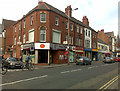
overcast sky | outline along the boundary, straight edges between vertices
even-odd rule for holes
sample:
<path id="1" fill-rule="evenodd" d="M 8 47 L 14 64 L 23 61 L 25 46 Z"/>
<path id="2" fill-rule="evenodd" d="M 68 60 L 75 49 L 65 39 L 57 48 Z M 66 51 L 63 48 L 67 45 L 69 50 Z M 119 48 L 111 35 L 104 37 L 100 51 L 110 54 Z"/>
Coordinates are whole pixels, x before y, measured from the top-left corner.
<path id="1" fill-rule="evenodd" d="M 78 8 L 78 10 L 72 12 L 72 16 L 81 21 L 82 21 L 83 16 L 87 16 L 88 17 L 90 26 L 97 31 L 103 29 L 106 31 L 104 32 L 109 32 L 114 31 L 116 36 L 118 32 L 118 4 L 119 0 L 42 0 L 45 2 L 51 5 L 64 12 L 65 12 L 65 8 L 69 5 L 71 5 L 72 9 Z M 0 25 L 2 22 L 3 17 L 5 19 L 14 20 L 16 21 L 22 18 L 23 14 L 24 15 L 36 6 L 38 5 L 38 0 L 0 0 L 0 12 L 1 10 L 0 17 Z"/>

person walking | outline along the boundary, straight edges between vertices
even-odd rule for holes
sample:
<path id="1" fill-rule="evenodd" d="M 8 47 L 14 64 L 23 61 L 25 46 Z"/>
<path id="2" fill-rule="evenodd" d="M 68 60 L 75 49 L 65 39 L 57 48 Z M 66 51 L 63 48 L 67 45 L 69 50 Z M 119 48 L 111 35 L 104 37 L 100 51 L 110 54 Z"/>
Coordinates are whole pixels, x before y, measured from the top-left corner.
<path id="1" fill-rule="evenodd" d="M 29 60 L 31 60 L 30 54 L 27 54 L 26 59 L 25 57 L 26 65 L 27 69 L 29 69 Z"/>

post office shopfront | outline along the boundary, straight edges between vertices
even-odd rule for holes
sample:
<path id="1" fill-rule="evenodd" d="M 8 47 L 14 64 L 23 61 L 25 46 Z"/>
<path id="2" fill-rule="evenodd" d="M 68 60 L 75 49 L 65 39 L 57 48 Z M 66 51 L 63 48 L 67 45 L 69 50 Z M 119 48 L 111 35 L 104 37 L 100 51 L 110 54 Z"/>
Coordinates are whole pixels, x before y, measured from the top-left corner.
<path id="1" fill-rule="evenodd" d="M 67 51 L 65 51 L 67 47 L 67 45 L 56 44 L 48 43 L 35 43 L 35 63 L 37 64 L 41 63 L 52 64 L 50 63 L 56 64 L 67 63 L 68 61 L 67 57 L 65 57 L 67 56 L 63 54 Z M 70 46 L 70 54 L 71 54 L 69 58 L 70 63 L 71 62 L 74 62 L 74 52 L 72 50 L 72 46 Z"/>

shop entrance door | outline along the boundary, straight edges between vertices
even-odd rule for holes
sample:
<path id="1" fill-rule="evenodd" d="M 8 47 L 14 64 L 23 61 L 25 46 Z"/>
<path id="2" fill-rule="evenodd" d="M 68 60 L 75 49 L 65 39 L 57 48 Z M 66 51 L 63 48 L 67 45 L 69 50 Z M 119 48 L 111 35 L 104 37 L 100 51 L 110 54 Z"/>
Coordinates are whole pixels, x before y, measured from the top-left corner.
<path id="1" fill-rule="evenodd" d="M 42 50 L 44 51 L 39 51 L 38 54 L 38 63 L 48 63 L 48 51 L 46 50 Z"/>

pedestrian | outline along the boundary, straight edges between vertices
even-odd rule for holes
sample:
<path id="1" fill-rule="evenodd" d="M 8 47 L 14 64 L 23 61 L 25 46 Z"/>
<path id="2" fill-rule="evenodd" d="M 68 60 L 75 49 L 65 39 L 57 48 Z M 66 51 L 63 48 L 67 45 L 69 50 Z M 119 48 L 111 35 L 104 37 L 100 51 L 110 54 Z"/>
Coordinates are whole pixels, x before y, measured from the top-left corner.
<path id="1" fill-rule="evenodd" d="M 25 57 L 26 65 L 27 69 L 29 69 L 29 60 L 31 60 L 30 54 L 27 54 L 26 59 Z"/>
<path id="2" fill-rule="evenodd" d="M 20 57 L 20 61 L 23 62 L 22 57 L 21 55 Z"/>

